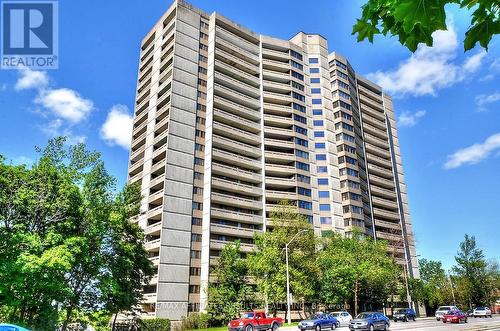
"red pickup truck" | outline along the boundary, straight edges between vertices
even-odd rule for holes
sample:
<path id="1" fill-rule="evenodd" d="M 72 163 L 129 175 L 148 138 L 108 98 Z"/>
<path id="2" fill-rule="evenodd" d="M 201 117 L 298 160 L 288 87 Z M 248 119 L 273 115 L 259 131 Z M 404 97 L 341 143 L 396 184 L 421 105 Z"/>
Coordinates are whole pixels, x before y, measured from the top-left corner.
<path id="1" fill-rule="evenodd" d="M 263 312 L 244 312 L 239 319 L 236 319 L 229 322 L 228 327 L 229 331 L 247 331 L 268 330 L 277 331 L 278 328 L 283 325 L 283 319 L 276 317 L 269 317 Z"/>

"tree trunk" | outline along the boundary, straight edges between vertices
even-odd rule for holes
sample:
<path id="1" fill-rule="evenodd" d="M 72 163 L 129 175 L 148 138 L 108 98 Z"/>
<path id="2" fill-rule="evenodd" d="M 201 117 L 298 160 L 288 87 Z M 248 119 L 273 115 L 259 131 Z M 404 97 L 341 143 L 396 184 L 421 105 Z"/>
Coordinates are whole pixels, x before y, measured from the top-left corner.
<path id="1" fill-rule="evenodd" d="M 354 313 L 356 317 L 358 314 L 358 282 L 355 282 L 354 295 Z"/>
<path id="2" fill-rule="evenodd" d="M 66 318 L 63 324 L 61 331 L 67 331 L 67 328 L 69 323 L 71 319 L 71 315 L 73 310 L 73 305 L 71 304 L 66 310 Z"/>
<path id="3" fill-rule="evenodd" d="M 115 329 L 115 325 L 118 313 L 115 313 L 115 315 L 113 319 L 112 327 L 112 331 L 116 330 Z"/>

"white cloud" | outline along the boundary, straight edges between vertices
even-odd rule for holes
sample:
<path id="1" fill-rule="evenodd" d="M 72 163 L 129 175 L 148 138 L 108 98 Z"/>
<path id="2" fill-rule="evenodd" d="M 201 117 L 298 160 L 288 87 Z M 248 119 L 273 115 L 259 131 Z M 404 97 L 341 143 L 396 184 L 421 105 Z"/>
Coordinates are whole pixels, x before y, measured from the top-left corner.
<path id="1" fill-rule="evenodd" d="M 51 138 L 62 136 L 64 136 L 67 138 L 66 143 L 72 145 L 78 143 L 82 143 L 86 141 L 87 137 L 83 135 L 74 135 L 70 129 L 64 127 L 63 121 L 60 119 L 56 119 L 51 121 L 45 125 L 40 127 L 45 134 Z"/>
<path id="2" fill-rule="evenodd" d="M 59 89 L 50 89 L 46 91 L 42 91 L 35 100 L 35 102 L 42 105 L 53 113 L 57 117 L 68 121 L 74 124 L 79 122 L 86 118 L 91 110 L 93 109 L 93 102 L 82 97 L 75 91 L 67 88 L 61 88 Z"/>
<path id="3" fill-rule="evenodd" d="M 24 68 L 19 70 L 20 76 L 15 85 L 15 90 L 19 91 L 22 90 L 31 89 L 42 90 L 48 85 L 49 81 L 47 73 L 43 71 L 38 71 L 32 70 L 28 68 Z"/>
<path id="4" fill-rule="evenodd" d="M 500 71 L 500 58 L 495 58 L 493 62 L 491 63 L 490 68 L 491 69 L 496 71 Z"/>
<path id="5" fill-rule="evenodd" d="M 476 96 L 475 101 L 477 106 L 477 110 L 480 111 L 485 111 L 488 104 L 494 103 L 500 100 L 500 92 L 495 92 L 489 95 L 483 94 Z"/>
<path id="6" fill-rule="evenodd" d="M 462 65 L 455 62 L 459 45 L 453 24 L 449 22 L 447 31 L 437 31 L 432 34 L 434 40 L 432 48 L 424 45 L 420 45 L 415 53 L 399 64 L 398 68 L 386 72 L 380 71 L 368 74 L 368 78 L 374 81 L 388 91 L 396 95 L 404 95 L 408 94 L 416 96 L 429 95 L 436 95 L 438 90 L 449 87 L 465 79 L 467 75 L 474 72 L 479 68 L 486 53 L 482 52 L 476 54 L 466 59 Z"/>
<path id="7" fill-rule="evenodd" d="M 444 165 L 445 169 L 451 169 L 459 167 L 463 165 L 467 164 L 471 165 L 476 164 L 487 158 L 491 153 L 500 148 L 500 133 L 496 133 L 487 138 L 483 143 L 478 143 L 459 150 L 452 155 L 448 156 L 448 161 Z"/>
<path id="8" fill-rule="evenodd" d="M 128 150 L 130 147 L 132 132 L 133 123 L 133 119 L 129 112 L 128 108 L 124 105 L 114 105 L 110 110 L 107 116 L 106 120 L 102 126 L 100 133 L 102 138 L 108 143 L 112 145 L 118 145 Z"/>
<path id="9" fill-rule="evenodd" d="M 474 72 L 479 68 L 482 63 L 483 58 L 487 55 L 486 51 L 482 50 L 481 51 L 471 56 L 465 61 L 464 66 L 463 66 L 466 71 L 470 72 Z"/>
<path id="10" fill-rule="evenodd" d="M 397 123 L 399 127 L 412 127 L 416 125 L 418 123 L 419 119 L 426 115 L 426 111 L 424 110 L 420 110 L 413 113 L 406 111 L 400 114 L 398 118 Z"/>

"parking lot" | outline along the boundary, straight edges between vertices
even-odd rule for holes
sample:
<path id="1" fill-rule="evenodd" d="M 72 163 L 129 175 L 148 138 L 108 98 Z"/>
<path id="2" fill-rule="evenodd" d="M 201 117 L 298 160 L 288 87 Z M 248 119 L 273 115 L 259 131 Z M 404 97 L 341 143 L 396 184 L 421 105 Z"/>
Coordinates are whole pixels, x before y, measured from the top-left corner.
<path id="1" fill-rule="evenodd" d="M 466 324 L 454 324 L 439 322 L 432 318 L 419 319 L 415 322 L 396 322 L 391 321 L 391 325 L 389 330 L 406 330 L 421 331 L 430 330 L 434 331 L 449 330 L 470 330 L 477 331 L 500 330 L 500 316 L 497 315 L 492 318 L 469 318 L 468 323 Z M 279 331 L 298 331 L 297 327 L 282 327 Z M 342 326 L 336 330 L 349 330 L 347 326 Z"/>

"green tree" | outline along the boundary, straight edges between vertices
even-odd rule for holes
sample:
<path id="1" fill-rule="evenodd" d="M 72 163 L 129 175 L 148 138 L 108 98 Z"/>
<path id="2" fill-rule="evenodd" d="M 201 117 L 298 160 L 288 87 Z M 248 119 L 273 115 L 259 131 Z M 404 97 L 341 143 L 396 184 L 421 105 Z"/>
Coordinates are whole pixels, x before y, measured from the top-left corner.
<path id="1" fill-rule="evenodd" d="M 387 244 L 383 241 L 375 241 L 371 238 L 355 232 L 351 237 L 343 237 L 339 235 L 333 235 L 325 241 L 323 250 L 320 252 L 318 262 L 322 271 L 320 276 L 321 298 L 326 304 L 354 302 L 354 311 L 357 316 L 362 295 L 365 301 L 385 301 L 398 276 L 401 271 L 397 266 L 392 258 L 387 255 Z"/>
<path id="2" fill-rule="evenodd" d="M 119 194 L 115 196 L 114 178 L 107 173 L 98 153 L 87 151 L 83 144 L 67 147 L 64 137 L 51 140 L 44 149 L 38 149 L 41 158 L 31 167 L 7 165 L 0 157 L 0 303 L 5 319 L 25 324 L 38 330 L 54 330 L 57 322 L 61 319 L 64 331 L 77 312 L 91 312 L 105 307 L 113 311 L 130 308 L 138 303 L 142 284 L 153 271 L 142 243 L 143 234 L 138 226 L 129 222 L 129 217 L 137 213 L 140 200 L 139 188 L 127 187 Z"/>
<path id="3" fill-rule="evenodd" d="M 393 0 L 369 0 L 366 4 L 362 6 L 362 16 L 353 27 L 352 33 L 357 35 L 358 42 L 367 39 L 373 43 L 373 36 L 379 34 L 397 36 L 401 44 L 407 47 L 410 51 L 415 52 L 419 43 L 424 43 L 429 46 L 433 45 L 432 33 L 438 30 L 447 30 L 445 6 L 451 4 L 458 4 L 462 10 L 471 11 L 471 22 L 469 28 L 465 34 L 464 45 L 465 51 L 472 49 L 478 42 L 486 50 L 493 36 L 500 33 L 500 3 L 496 0 Z"/>
<path id="4" fill-rule="evenodd" d="M 248 272 L 246 261 L 241 257 L 239 240 L 237 242 L 226 244 L 221 251 L 217 262 L 212 269 L 212 273 L 213 278 L 208 287 L 208 304 L 207 311 L 210 317 L 210 324 L 217 326 L 224 325 L 236 316 L 243 308 L 245 301 L 249 299 L 251 291 L 245 279 Z"/>
<path id="5" fill-rule="evenodd" d="M 453 268 L 454 273 L 461 278 L 460 281 L 462 291 L 461 292 L 466 299 L 467 304 L 471 309 L 473 304 L 482 305 L 487 304 L 487 300 L 488 294 L 485 286 L 487 278 L 487 264 L 482 250 L 477 247 L 476 241 L 474 236 L 470 236 L 466 234 L 463 241 L 460 244 L 460 248 L 455 258 L 457 264 Z"/>
<path id="6" fill-rule="evenodd" d="M 317 291 L 317 283 L 318 267 L 315 260 L 316 246 L 316 240 L 311 226 L 305 218 L 298 212 L 297 207 L 283 201 L 270 212 L 271 220 L 268 231 L 256 234 L 254 239 L 256 247 L 256 251 L 247 257 L 251 275 L 255 278 L 258 290 L 266 304 L 272 304 L 274 315 L 276 312 L 276 308 L 282 303 L 286 302 L 286 281 L 285 246 L 293 236 L 302 231 L 307 230 L 289 245 L 289 263 L 290 289 L 294 301 L 307 301 L 315 298 Z"/>
<path id="7" fill-rule="evenodd" d="M 424 305 L 433 311 L 440 305 L 449 304 L 452 300 L 450 281 L 447 277 L 441 262 L 430 260 L 423 258 L 419 260 L 420 279 L 423 284 L 423 301 Z"/>

